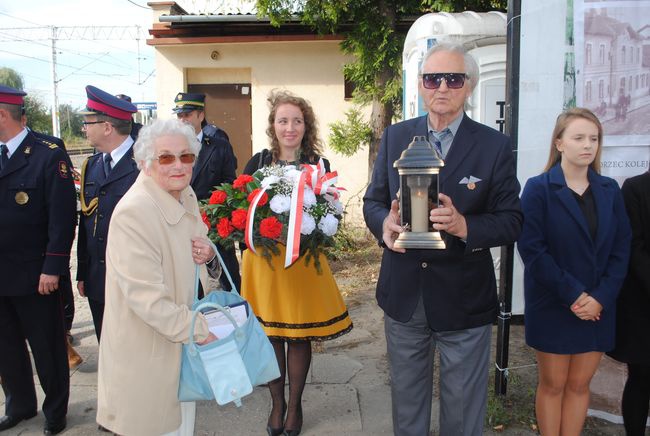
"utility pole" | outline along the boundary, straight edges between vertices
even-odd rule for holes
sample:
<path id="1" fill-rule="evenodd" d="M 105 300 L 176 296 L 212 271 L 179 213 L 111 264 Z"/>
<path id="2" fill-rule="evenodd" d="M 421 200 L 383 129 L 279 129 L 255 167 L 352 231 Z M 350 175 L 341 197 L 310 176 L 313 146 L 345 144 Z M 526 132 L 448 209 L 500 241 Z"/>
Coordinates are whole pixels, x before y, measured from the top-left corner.
<path id="1" fill-rule="evenodd" d="M 60 127 L 58 113 L 58 100 L 57 85 L 58 83 L 56 67 L 56 39 L 57 41 L 56 32 L 56 27 L 52 26 L 51 30 L 52 32 L 51 42 L 52 50 L 52 82 L 53 86 L 52 105 L 51 113 L 52 117 L 52 126 L 53 136 L 60 137 Z"/>
<path id="2" fill-rule="evenodd" d="M 140 40 L 142 36 L 141 26 L 133 25 L 131 26 L 46 26 L 2 29 L 2 36 L 0 36 L 0 42 L 11 41 L 51 41 L 52 95 L 52 130 L 54 136 L 60 137 L 60 126 L 58 108 L 58 94 L 57 90 L 59 81 L 57 73 L 57 53 L 56 44 L 58 40 L 135 40 L 137 44 L 137 54 L 138 84 L 142 84 L 141 79 L 140 60 Z M 9 33 L 15 33 L 13 37 L 3 36 Z"/>

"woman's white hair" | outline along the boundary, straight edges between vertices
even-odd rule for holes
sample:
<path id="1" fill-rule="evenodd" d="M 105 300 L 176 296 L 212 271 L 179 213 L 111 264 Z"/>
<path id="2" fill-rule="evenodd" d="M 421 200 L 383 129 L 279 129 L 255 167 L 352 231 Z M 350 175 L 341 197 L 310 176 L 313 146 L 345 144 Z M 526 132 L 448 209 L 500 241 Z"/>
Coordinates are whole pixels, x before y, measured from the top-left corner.
<path id="1" fill-rule="evenodd" d="M 465 73 L 467 77 L 471 91 L 473 91 L 478 82 L 479 74 L 479 68 L 473 56 L 467 52 L 463 45 L 456 43 L 441 43 L 431 47 L 424 55 L 419 72 L 421 76 L 424 72 L 423 69 L 426 62 L 434 53 L 441 52 L 450 52 L 459 54 L 464 57 Z M 453 72 L 451 71 L 440 71 L 442 73 Z"/>
<path id="2" fill-rule="evenodd" d="M 134 157 L 137 163 L 139 169 L 149 168 L 152 162 L 155 158 L 155 148 L 154 143 L 159 137 L 176 135 L 184 137 L 192 153 L 198 156 L 201 145 L 197 138 L 193 127 L 175 118 L 157 119 L 150 124 L 141 129 L 134 147 Z"/>

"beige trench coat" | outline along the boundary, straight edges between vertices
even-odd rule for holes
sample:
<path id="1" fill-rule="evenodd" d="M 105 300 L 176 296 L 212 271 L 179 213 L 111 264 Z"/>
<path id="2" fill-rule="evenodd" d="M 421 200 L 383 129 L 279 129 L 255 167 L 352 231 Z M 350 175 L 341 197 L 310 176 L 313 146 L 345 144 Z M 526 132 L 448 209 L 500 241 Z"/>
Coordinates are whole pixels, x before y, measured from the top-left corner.
<path id="1" fill-rule="evenodd" d="M 180 203 L 157 185 L 153 179 L 141 172 L 134 184 L 117 205 L 110 222 L 106 257 L 107 269 L 104 319 L 99 351 L 98 378 L 98 402 L 97 423 L 118 434 L 129 436 L 159 435 L 176 430 L 181 423 L 178 393 L 182 342 L 188 342 L 192 311 L 188 307 L 193 302 L 195 267 L 191 254 L 191 237 L 205 235 L 207 230 L 201 219 L 195 194 L 189 186 L 182 192 Z M 201 316 L 197 322 L 195 340 L 201 341 L 208 337 L 206 320 Z"/>

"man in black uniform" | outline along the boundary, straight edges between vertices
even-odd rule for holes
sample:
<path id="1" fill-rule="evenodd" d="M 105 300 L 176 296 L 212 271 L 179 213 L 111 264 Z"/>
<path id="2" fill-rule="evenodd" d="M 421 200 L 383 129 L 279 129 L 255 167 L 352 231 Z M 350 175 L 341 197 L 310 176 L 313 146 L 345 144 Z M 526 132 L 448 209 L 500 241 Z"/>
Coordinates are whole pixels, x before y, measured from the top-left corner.
<path id="1" fill-rule="evenodd" d="M 214 187 L 224 183 L 231 183 L 236 177 L 237 161 L 227 135 L 223 130 L 206 122 L 205 117 L 205 95 L 194 93 L 178 93 L 175 99 L 175 107 L 173 111 L 179 119 L 193 127 L 198 139 L 201 143 L 201 149 L 194 166 L 191 181 L 191 185 L 196 194 L 198 200 L 204 200 L 209 198 Z M 235 249 L 226 249 L 217 247 L 235 284 L 239 290 L 241 281 L 239 271 L 239 265 L 235 253 Z M 220 278 L 220 283 L 225 290 L 230 290 L 230 285 L 224 273 Z"/>
<path id="2" fill-rule="evenodd" d="M 0 289 L 0 375 L 6 400 L 4 416 L 0 418 L 0 431 L 12 428 L 20 422 L 36 415 L 37 401 L 29 354 L 25 341 L 29 341 L 40 383 L 46 395 L 42 407 L 46 419 L 44 434 L 57 434 L 65 429 L 69 394 L 69 373 L 61 298 L 58 290 L 60 277 L 68 267 L 71 247 L 74 236 L 76 205 L 73 179 L 65 152 L 54 144 L 46 144 L 24 128 L 21 120 L 24 92 L 0 85 L 0 227 L 4 230 L 0 241 L 0 275 L 2 282 Z"/>
<path id="3" fill-rule="evenodd" d="M 130 134 L 134 141 L 136 141 L 140 130 L 143 126 L 143 124 L 138 122 L 134 119 L 132 122 L 132 126 Z M 122 100 L 124 100 L 132 104 L 132 100 L 130 96 L 123 94 L 117 94 L 116 97 Z"/>
<path id="4" fill-rule="evenodd" d="M 65 273 L 60 276 L 59 283 L 59 289 L 63 303 L 64 323 L 66 332 L 68 361 L 70 369 L 74 369 L 83 363 L 83 359 L 75 349 L 72 344 L 73 339 L 70 332 L 72 327 L 75 312 L 74 297 L 70 270 L 69 265 Z M 57 137 L 40 132 L 35 131 L 27 128 L 35 136 L 47 145 L 55 144 L 65 151 L 67 159 L 66 162 L 74 173 L 74 167 L 67 153 L 64 141 Z M 26 125 L 26 119 L 25 117 L 22 124 Z"/>
<path id="5" fill-rule="evenodd" d="M 78 266 L 77 271 L 77 287 L 80 295 L 87 297 L 93 319 L 97 339 L 100 340 L 104 308 L 105 276 L 106 272 L 105 261 L 106 240 L 110 221 L 113 211 L 118 202 L 135 181 L 139 173 L 133 154 L 134 139 L 130 136 L 132 116 L 137 110 L 135 106 L 93 86 L 88 85 L 86 91 L 88 100 L 86 110 L 81 112 L 84 116 L 84 131 L 88 140 L 98 152 L 89 158 L 82 164 L 80 185 L 81 210 L 77 243 Z"/>

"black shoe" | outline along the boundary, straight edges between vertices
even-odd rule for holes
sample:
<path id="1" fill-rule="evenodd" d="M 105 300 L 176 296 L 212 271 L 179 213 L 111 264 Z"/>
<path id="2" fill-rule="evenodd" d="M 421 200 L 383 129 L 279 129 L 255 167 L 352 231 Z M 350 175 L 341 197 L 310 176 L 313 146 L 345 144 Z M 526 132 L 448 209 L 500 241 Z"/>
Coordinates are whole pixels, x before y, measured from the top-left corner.
<path id="1" fill-rule="evenodd" d="M 273 428 L 267 425 L 266 429 L 268 436 L 280 436 L 284 434 L 284 429 L 283 427 L 279 428 Z"/>
<path id="2" fill-rule="evenodd" d="M 290 429 L 286 428 L 286 420 L 285 423 L 285 429 L 283 433 L 283 436 L 297 436 L 301 433 L 301 429 L 303 421 L 303 419 L 302 406 L 300 405 L 298 410 L 298 414 L 300 418 L 300 425 L 295 429 Z"/>
<path id="3" fill-rule="evenodd" d="M 43 431 L 44 435 L 55 435 L 60 433 L 65 429 L 67 424 L 65 418 L 62 418 L 64 419 L 58 422 L 52 422 L 46 421 L 46 423 Z"/>
<path id="4" fill-rule="evenodd" d="M 101 425 L 98 425 L 98 431 L 103 432 L 110 433 L 111 431 Z"/>
<path id="5" fill-rule="evenodd" d="M 0 432 L 14 427 L 22 421 L 30 419 L 36 415 L 36 411 L 35 413 L 29 415 L 23 416 L 10 416 L 6 415 L 0 418 Z"/>
<path id="6" fill-rule="evenodd" d="M 278 428 L 274 428 L 267 424 L 266 428 L 268 436 L 280 436 L 284 434 L 284 426 Z M 286 402 L 283 403 L 282 417 L 282 421 L 284 421 L 284 417 L 286 412 L 287 406 Z"/>

